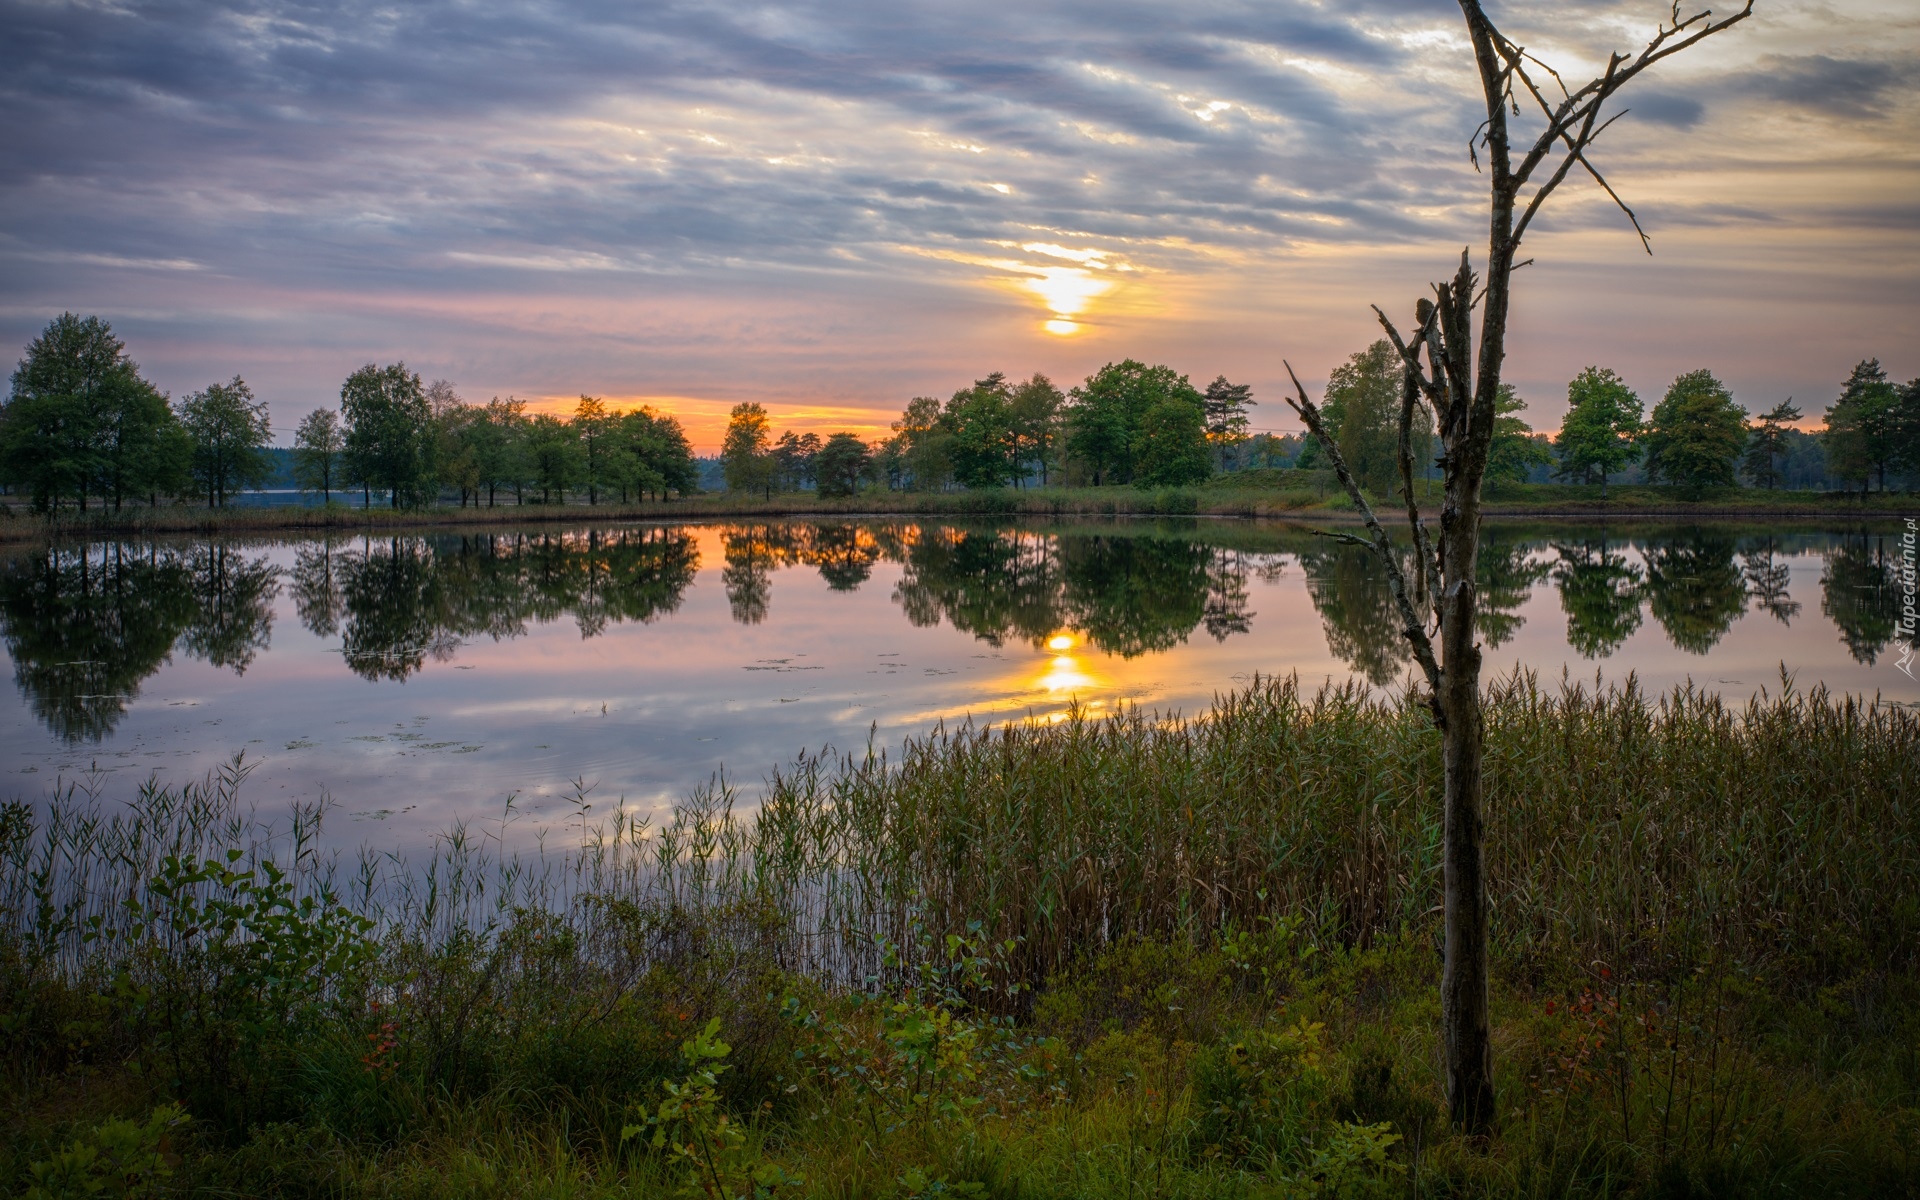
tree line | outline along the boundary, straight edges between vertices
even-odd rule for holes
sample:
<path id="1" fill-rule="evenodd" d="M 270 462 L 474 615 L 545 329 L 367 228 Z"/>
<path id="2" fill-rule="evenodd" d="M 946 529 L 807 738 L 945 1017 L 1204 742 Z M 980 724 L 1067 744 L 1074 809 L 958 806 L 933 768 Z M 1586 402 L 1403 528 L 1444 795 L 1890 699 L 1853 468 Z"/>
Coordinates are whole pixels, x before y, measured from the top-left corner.
<path id="1" fill-rule="evenodd" d="M 526 403 L 512 397 L 468 404 L 447 381 L 425 382 L 402 363 L 363 366 L 344 380 L 338 408 L 316 408 L 300 421 L 293 435 L 293 468 L 300 487 L 330 502 L 336 492 L 359 491 L 366 506 L 378 495 L 393 507 L 418 507 L 452 494 L 461 505 L 492 505 L 506 492 L 518 503 L 563 501 L 583 493 L 588 502 L 682 495 L 698 490 L 698 471 L 689 441 L 677 419 L 646 407 L 615 413 L 603 400 L 583 395 L 570 417 L 528 413 Z M 174 402 L 145 379 L 105 320 L 64 312 L 30 343 L 12 378 L 9 398 L 0 412 L 0 482 L 29 497 L 37 512 L 72 505 L 85 512 L 92 500 L 118 511 L 126 503 L 196 498 L 218 508 L 237 492 L 260 486 L 273 471 L 272 428 L 266 406 L 239 375 Z"/>
<path id="2" fill-rule="evenodd" d="M 849 495 L 866 485 L 898 490 L 1096 485 L 1179 486 L 1205 481 L 1233 448 L 1247 442 L 1251 388 L 1219 377 L 1202 392 L 1170 367 L 1131 360 L 1108 364 L 1066 393 L 1041 373 L 1019 383 L 997 371 L 953 393 L 945 402 L 927 395 L 910 400 L 887 437 L 870 444 L 849 433 L 772 436 L 769 413 L 757 402 L 734 407 L 720 457 L 728 488 L 764 494 L 813 486 L 823 495 Z"/>
<path id="3" fill-rule="evenodd" d="M 1309 438 L 1249 433 L 1252 388 L 1218 376 L 1202 390 L 1171 368 L 1130 359 L 1106 365 L 1066 392 L 1040 373 L 1018 383 L 997 371 L 941 400 L 923 395 L 909 401 L 889 436 L 869 443 L 852 434 L 773 433 L 770 413 L 757 402 L 734 406 L 719 459 L 728 489 L 762 495 L 807 490 L 841 497 L 871 486 L 897 490 L 1089 485 L 1186 486 L 1222 472 L 1254 467 L 1324 468 L 1322 448 Z M 399 363 L 364 366 L 345 379 L 338 408 L 315 408 L 293 432 L 294 480 L 324 500 L 358 491 L 362 505 L 420 506 L 451 499 L 460 504 L 603 502 L 686 495 L 700 490 L 699 466 L 679 420 L 646 406 L 616 413 L 601 399 L 583 395 L 571 415 L 533 414 L 515 397 L 468 404 L 447 381 L 429 382 Z M 1883 491 L 1920 471 L 1920 378 L 1897 386 L 1873 358 L 1854 367 L 1816 434 L 1795 428 L 1803 413 L 1789 400 L 1751 417 L 1709 370 L 1679 376 L 1651 411 L 1613 369 L 1590 365 L 1568 384 L 1568 413 L 1557 435 L 1536 434 L 1522 418 L 1527 404 L 1503 384 L 1487 467 L 1489 480 L 1518 482 L 1549 476 L 1602 488 L 1625 474 L 1694 492 L 1746 482 L 1769 488 L 1810 478 Z M 215 508 L 270 477 L 272 431 L 267 409 L 238 374 L 174 402 L 147 381 L 104 319 L 64 313 L 27 346 L 0 417 L 0 481 L 40 510 L 196 498 Z M 1382 339 L 1334 369 L 1321 415 L 1342 456 L 1368 490 L 1384 496 L 1397 486 L 1397 439 L 1403 377 L 1394 347 Z M 1435 434 L 1422 409 L 1411 433 L 1422 476 L 1433 475 Z"/>

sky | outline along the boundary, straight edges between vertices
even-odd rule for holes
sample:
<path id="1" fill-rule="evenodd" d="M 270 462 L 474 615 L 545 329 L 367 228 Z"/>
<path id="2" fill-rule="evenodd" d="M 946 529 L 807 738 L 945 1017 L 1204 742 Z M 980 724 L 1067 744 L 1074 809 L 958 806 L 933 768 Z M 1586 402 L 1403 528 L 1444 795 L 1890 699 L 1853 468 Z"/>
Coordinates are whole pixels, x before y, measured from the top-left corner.
<path id="1" fill-rule="evenodd" d="M 1297 429 L 1280 398 L 1286 359 L 1313 385 L 1378 335 L 1370 304 L 1399 316 L 1469 248 L 1484 252 L 1485 184 L 1466 154 L 1481 108 L 1458 7 L 1439 1 L 977 0 L 805 3 L 494 0 L 404 3 L 0 0 L 0 342 L 20 348 L 61 310 L 105 316 L 153 381 L 178 397 L 239 373 L 269 405 L 279 442 L 358 365 L 398 361 L 476 401 L 511 394 L 557 410 L 584 393 L 673 410 L 709 452 L 733 403 L 761 401 L 779 427 L 878 434 L 913 395 L 945 395 L 990 372 L 1045 373 L 1064 386 L 1128 356 L 1254 386 L 1256 430 Z M 1751 19 L 1635 81 L 1596 158 L 1652 235 L 1652 257 L 1597 188 L 1571 180 L 1529 234 L 1505 365 L 1537 428 L 1557 428 L 1571 377 L 1589 363 L 1615 367 L 1651 404 L 1678 373 L 1708 367 L 1756 411 L 1790 397 L 1816 417 L 1858 359 L 1878 356 L 1897 379 L 1920 375 L 1920 10 L 1908 0 L 1760 1 Z M 1643 0 L 1490 5 L 1506 33 L 1573 80 L 1643 42 L 1668 10 Z"/>

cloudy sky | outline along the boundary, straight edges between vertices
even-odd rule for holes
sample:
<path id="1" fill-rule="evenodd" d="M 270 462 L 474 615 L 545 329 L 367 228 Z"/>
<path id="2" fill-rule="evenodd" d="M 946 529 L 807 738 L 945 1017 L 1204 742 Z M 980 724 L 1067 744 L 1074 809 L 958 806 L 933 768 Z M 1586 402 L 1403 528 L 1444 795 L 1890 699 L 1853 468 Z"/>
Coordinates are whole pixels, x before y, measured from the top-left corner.
<path id="1" fill-rule="evenodd" d="M 1283 355 L 1314 380 L 1373 338 L 1368 303 L 1399 313 L 1482 232 L 1483 184 L 1465 155 L 1478 104 L 1457 8 L 1440 0 L 808 2 L 552 0 L 363 3 L 0 0 L 0 340 L 18 348 L 62 309 L 107 316 L 154 381 L 178 395 L 239 372 L 270 402 L 281 438 L 358 364 L 398 360 L 477 399 L 512 393 L 552 405 L 583 392 L 671 407 L 710 448 L 729 404 L 755 398 L 796 428 L 877 430 L 913 394 L 945 394 L 992 369 L 1075 381 L 1105 362 L 1130 356 L 1254 384 L 1261 428 L 1291 428 L 1277 395 Z M 1905 0 L 1762 1 L 1750 21 L 1642 80 L 1598 158 L 1654 236 L 1650 259 L 1604 197 L 1585 185 L 1565 192 L 1529 240 L 1508 367 L 1540 428 L 1557 426 L 1568 378 L 1589 362 L 1613 366 L 1651 399 L 1680 371 L 1711 367 L 1756 409 L 1792 395 L 1817 412 L 1857 358 L 1877 355 L 1901 379 L 1920 372 L 1920 8 Z M 1498 4 L 1506 31 L 1569 76 L 1592 74 L 1608 49 L 1635 47 L 1666 12 L 1657 1 Z"/>

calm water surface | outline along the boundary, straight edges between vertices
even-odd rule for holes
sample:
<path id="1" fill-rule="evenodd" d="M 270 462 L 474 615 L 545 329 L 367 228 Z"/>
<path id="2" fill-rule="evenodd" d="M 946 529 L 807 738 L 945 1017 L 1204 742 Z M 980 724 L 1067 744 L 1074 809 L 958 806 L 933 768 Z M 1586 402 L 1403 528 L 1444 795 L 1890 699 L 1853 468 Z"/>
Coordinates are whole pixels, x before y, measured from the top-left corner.
<path id="1" fill-rule="evenodd" d="M 519 837 L 573 817 L 576 789 L 596 808 L 666 806 L 723 767 L 751 800 L 765 774 L 805 750 L 887 748 L 942 721 L 1048 718 L 1075 702 L 1099 712 L 1125 704 L 1190 713 L 1259 672 L 1397 686 L 1406 673 L 1383 581 L 1365 553 L 1292 526 L 1210 521 L 1003 525 L 867 521 L 625 526 L 323 539 L 104 542 L 13 551 L 0 559 L 0 632 L 15 684 L 0 724 L 0 795 L 42 799 L 64 781 L 123 798 L 150 777 L 179 783 L 244 753 L 254 800 L 334 798 L 331 837 L 347 845 L 418 846 L 456 820 L 496 816 L 514 795 Z M 1482 550 L 1488 668 L 1621 681 L 1631 672 L 1653 690 L 1691 682 L 1741 699 L 1790 670 L 1799 684 L 1920 702 L 1920 687 L 1896 666 L 1898 531 L 1726 526 L 1496 526 Z"/>

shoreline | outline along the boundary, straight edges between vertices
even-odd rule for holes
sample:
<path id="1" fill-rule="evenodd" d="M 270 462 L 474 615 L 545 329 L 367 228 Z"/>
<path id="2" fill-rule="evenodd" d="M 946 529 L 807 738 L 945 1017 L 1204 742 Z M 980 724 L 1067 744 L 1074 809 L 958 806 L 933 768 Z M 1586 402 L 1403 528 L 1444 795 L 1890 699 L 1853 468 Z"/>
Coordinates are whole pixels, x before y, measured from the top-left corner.
<path id="1" fill-rule="evenodd" d="M 208 534 L 384 529 L 429 529 L 517 525 L 824 517 L 920 519 L 932 518 L 1197 517 L 1351 523 L 1360 519 L 1343 497 L 1316 498 L 1292 492 L 1193 489 L 1147 492 L 1128 487 L 1020 492 L 882 493 L 833 501 L 793 495 L 767 500 L 733 499 L 723 495 L 625 505 L 513 504 L 482 508 L 435 507 L 424 509 L 289 506 L 213 509 L 186 505 L 46 517 L 25 513 L 12 504 L 0 509 L 0 543 L 113 535 Z M 1695 501 L 1635 496 L 1605 501 L 1552 497 L 1483 500 L 1483 516 L 1490 519 L 1680 519 L 1889 520 L 1920 512 L 1920 496 L 1897 494 L 1854 495 L 1807 493 L 1762 504 L 1753 496 Z M 1391 526 L 1403 517 L 1382 509 L 1382 522 Z"/>

